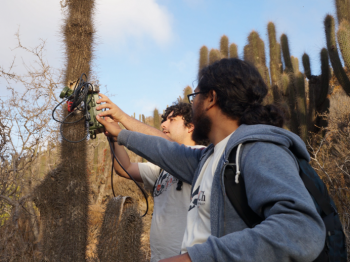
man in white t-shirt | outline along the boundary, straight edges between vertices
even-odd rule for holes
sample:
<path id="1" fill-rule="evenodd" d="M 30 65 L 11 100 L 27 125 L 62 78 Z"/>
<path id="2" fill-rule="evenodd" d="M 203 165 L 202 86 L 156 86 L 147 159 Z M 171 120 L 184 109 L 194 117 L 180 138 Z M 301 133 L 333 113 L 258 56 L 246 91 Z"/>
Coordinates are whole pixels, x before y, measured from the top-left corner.
<path id="1" fill-rule="evenodd" d="M 186 226 L 186 219 L 189 203 L 190 205 L 191 185 L 174 177 L 166 171 L 151 163 L 131 163 L 129 158 L 123 146 L 114 143 L 114 149 L 117 157 L 121 162 L 123 166 L 136 181 L 144 183 L 144 187 L 152 192 L 154 199 L 154 208 L 151 226 L 150 236 L 151 256 L 151 261 L 157 261 L 180 254 L 181 246 Z M 167 108 L 162 116 L 162 130 L 165 135 L 175 142 L 194 148 L 204 148 L 204 146 L 196 145 L 201 141 L 196 142 L 192 140 L 192 133 L 194 128 L 192 123 L 191 110 L 190 104 L 184 103 L 178 103 Z M 132 126 L 132 120 L 136 123 L 134 119 L 128 119 L 121 118 L 120 122 L 130 130 Z M 114 166 L 117 173 L 125 178 L 129 178 L 127 174 L 121 169 L 116 161 Z M 134 127 L 139 133 L 150 127 L 145 125 L 143 126 Z M 150 130 L 146 133 L 150 134 Z"/>

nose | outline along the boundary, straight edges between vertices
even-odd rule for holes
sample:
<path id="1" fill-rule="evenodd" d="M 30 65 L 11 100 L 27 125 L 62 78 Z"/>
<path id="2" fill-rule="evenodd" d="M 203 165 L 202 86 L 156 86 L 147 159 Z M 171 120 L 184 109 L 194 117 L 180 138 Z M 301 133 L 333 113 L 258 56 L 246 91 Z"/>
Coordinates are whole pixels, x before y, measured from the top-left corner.
<path id="1" fill-rule="evenodd" d="M 161 122 L 161 127 L 163 130 L 167 128 L 168 120 L 164 121 L 162 124 Z"/>

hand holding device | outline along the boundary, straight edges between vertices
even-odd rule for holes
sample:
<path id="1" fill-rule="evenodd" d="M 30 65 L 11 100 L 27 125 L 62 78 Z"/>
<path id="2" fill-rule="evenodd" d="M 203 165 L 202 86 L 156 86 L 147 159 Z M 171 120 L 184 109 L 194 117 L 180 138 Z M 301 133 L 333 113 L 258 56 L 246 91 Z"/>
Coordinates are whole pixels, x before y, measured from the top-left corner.
<path id="1" fill-rule="evenodd" d="M 106 96 L 103 94 L 99 93 L 99 96 L 102 97 L 95 102 L 98 104 L 100 104 L 100 105 L 96 107 L 97 110 L 101 110 L 104 108 L 109 109 L 109 110 L 101 112 L 98 114 L 100 117 L 105 116 L 109 116 L 113 121 L 118 122 L 124 122 L 121 120 L 127 115 L 123 111 Z M 102 104 L 100 103 L 104 102 L 104 104 Z"/>

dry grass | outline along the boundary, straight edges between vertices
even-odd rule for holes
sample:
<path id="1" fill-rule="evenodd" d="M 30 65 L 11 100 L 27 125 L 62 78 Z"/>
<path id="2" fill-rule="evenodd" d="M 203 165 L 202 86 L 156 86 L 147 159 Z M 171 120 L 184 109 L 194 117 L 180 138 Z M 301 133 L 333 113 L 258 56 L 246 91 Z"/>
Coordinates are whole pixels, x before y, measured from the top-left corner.
<path id="1" fill-rule="evenodd" d="M 23 208 L 21 208 L 17 215 L 12 214 L 12 218 L 18 216 L 17 222 L 12 219 L 7 220 L 4 226 L 0 227 L 0 262 L 37 262 L 41 261 L 41 253 L 37 250 L 39 250 L 39 244 L 35 240 L 33 229 L 33 225 L 31 223 L 30 214 Z"/>
<path id="2" fill-rule="evenodd" d="M 313 140 L 310 144 L 310 149 L 312 157 L 312 165 L 326 184 L 329 190 L 331 196 L 335 202 L 348 240 L 347 242 L 348 248 L 348 256 L 350 259 L 350 98 L 343 93 L 342 90 L 337 90 L 337 92 L 332 95 L 331 100 L 330 110 L 329 114 L 323 116 L 328 122 L 328 127 L 324 129 L 326 130 L 324 137 L 322 134 L 314 135 Z"/>

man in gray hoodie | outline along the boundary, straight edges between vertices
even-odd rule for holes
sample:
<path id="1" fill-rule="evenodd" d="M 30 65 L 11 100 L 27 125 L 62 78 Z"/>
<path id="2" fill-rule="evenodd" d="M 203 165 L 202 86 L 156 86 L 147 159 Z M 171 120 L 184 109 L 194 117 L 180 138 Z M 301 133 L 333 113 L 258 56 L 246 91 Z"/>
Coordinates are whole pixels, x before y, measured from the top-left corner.
<path id="1" fill-rule="evenodd" d="M 200 73 L 198 86 L 189 97 L 193 105 L 193 122 L 195 126 L 193 136 L 197 138 L 209 138 L 211 144 L 204 150 L 192 149 L 170 142 L 158 137 L 149 136 L 116 128 L 108 124 L 101 116 L 117 116 L 113 110 L 102 112 L 98 118 L 109 134 L 117 137 L 118 142 L 131 150 L 172 173 L 175 177 L 192 184 L 190 205 L 187 217 L 187 224 L 180 255 L 162 261 L 166 262 L 185 261 L 265 261 L 273 262 L 288 261 L 314 261 L 318 256 L 325 245 L 325 228 L 309 194 L 299 176 L 299 168 L 295 157 L 303 158 L 309 161 L 310 157 L 302 140 L 296 135 L 283 129 L 283 116 L 279 109 L 273 105 L 263 106 L 262 102 L 267 93 L 267 88 L 261 76 L 253 66 L 238 59 L 223 59 L 203 69 Z M 248 203 L 254 212 L 265 220 L 253 228 L 249 228 L 237 213 L 226 195 L 223 175 L 231 150 L 238 146 L 238 151 L 237 174 L 244 178 Z M 106 109 L 114 106 L 106 104 Z"/>

